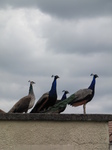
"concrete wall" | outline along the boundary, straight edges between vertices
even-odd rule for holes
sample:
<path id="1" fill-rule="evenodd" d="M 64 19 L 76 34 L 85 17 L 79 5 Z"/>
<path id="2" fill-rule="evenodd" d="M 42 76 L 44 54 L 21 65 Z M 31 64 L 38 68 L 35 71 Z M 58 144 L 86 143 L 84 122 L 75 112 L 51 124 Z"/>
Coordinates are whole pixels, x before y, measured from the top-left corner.
<path id="1" fill-rule="evenodd" d="M 28 117 L 26 120 L 20 119 L 20 120 L 15 117 L 16 118 L 15 120 L 13 116 L 12 118 L 14 119 L 8 119 L 11 117 L 4 119 L 3 115 L 0 120 L 0 150 L 109 150 L 109 140 L 108 127 L 108 123 L 104 121 L 89 121 L 85 119 L 85 122 L 83 117 L 82 115 L 82 120 L 75 120 L 72 116 L 71 122 L 69 119 L 69 121 L 65 119 L 59 119 L 55 120 L 49 119 L 43 120 L 45 119 L 31 119 L 32 117 L 28 120 Z M 59 117 L 61 117 L 60 114 Z M 50 116 L 47 117 L 50 118 Z"/>
<path id="2" fill-rule="evenodd" d="M 112 144 L 110 144 L 110 150 L 112 150 Z"/>

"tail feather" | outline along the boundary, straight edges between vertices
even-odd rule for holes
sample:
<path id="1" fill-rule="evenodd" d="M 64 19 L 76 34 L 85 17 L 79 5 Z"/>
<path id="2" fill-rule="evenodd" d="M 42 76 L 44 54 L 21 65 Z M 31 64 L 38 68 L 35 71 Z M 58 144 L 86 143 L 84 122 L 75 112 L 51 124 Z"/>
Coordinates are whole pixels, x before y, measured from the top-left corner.
<path id="1" fill-rule="evenodd" d="M 48 109 L 49 110 L 44 111 L 44 113 L 57 112 L 59 112 L 57 111 L 61 108 L 65 108 L 67 104 L 70 104 L 75 98 L 75 94 L 72 94 L 71 96 L 64 100 L 59 102 L 60 103 L 57 103 L 53 106 Z"/>

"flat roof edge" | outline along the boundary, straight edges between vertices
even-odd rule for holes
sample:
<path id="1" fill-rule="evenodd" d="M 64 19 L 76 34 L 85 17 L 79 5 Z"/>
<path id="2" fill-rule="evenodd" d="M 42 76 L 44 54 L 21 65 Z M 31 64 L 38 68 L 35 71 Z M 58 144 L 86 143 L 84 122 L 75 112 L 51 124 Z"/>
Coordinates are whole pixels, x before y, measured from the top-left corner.
<path id="1" fill-rule="evenodd" d="M 0 121 L 90 121 L 94 122 L 92 121 L 99 122 L 105 122 L 112 121 L 112 114 L 85 114 L 87 115 L 81 114 L 54 114 L 38 113 L 33 114 L 27 113 L 28 114 L 12 113 L 0 113 Z"/>

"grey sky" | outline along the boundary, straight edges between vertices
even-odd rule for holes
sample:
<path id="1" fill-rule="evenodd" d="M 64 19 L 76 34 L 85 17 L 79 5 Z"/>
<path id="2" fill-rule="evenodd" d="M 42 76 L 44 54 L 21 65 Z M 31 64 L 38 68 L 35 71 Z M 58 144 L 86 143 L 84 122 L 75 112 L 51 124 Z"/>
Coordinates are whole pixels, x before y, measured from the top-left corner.
<path id="1" fill-rule="evenodd" d="M 66 19 L 73 18 L 79 18 L 86 17 L 84 18 L 92 17 L 109 16 L 111 16 L 112 14 L 112 3 L 111 1 L 99 0 L 90 1 L 88 0 L 71 0 L 67 1 L 63 0 L 53 0 L 55 1 L 49 0 L 31 0 L 33 1 L 27 0 L 21 0 L 17 1 L 13 0 L 1 0 L 0 3 L 1 8 L 5 8 L 9 6 L 11 6 L 13 8 L 37 8 L 41 10 L 46 13 L 50 13 L 48 14 L 63 18 L 68 18 Z"/>
<path id="2" fill-rule="evenodd" d="M 54 1 L 50 0 L 23 0 L 19 1 L 9 0 L 1 0 L 0 3 L 0 80 L 0 109 L 7 111 L 12 107 L 15 102 L 28 93 L 29 79 L 35 81 L 34 89 L 36 97 L 36 101 L 44 93 L 50 90 L 51 84 L 53 79 L 51 77 L 52 74 L 58 74 L 60 77 L 57 88 L 59 99 L 62 95 L 62 90 L 68 90 L 71 94 L 79 89 L 88 87 L 92 79 L 90 76 L 91 73 L 97 73 L 99 77 L 96 84 L 96 93 L 94 98 L 91 102 L 87 104 L 87 113 L 111 113 L 112 97 L 112 68 L 111 70 L 112 62 L 112 1 L 96 0 L 92 1 L 86 0 L 80 1 L 71 0 L 67 1 L 63 0 L 59 1 L 59 0 Z M 64 113 L 82 113 L 82 107 L 73 108 L 69 106 Z"/>

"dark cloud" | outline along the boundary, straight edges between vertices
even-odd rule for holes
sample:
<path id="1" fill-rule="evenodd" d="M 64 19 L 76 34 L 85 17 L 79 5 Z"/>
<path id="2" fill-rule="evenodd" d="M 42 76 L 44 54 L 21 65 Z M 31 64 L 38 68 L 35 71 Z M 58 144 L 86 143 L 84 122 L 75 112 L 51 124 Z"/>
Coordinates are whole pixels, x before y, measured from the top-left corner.
<path id="1" fill-rule="evenodd" d="M 20 8 L 25 7 L 23 8 L 28 7 L 39 8 L 40 10 L 51 15 L 61 18 L 65 18 L 69 19 L 74 18 L 81 18 L 85 17 L 86 18 L 104 16 L 111 16 L 112 14 L 112 1 L 98 0 L 100 1 L 94 0 L 95 1 L 85 0 L 71 0 L 67 1 L 63 0 L 44 0 L 46 1 L 40 0 L 21 0 L 17 1 L 13 0 L 2 0 L 0 1 L 0 5 L 1 9 L 3 7 L 11 6 L 15 8 L 19 7 Z"/>
<path id="2" fill-rule="evenodd" d="M 35 0 L 29 1 L 31 0 L 21 0 L 17 1 L 13 0 L 1 0 L 0 3 L 0 7 L 3 8 L 11 7 L 14 8 L 26 8 L 24 7 L 28 8 L 35 7 L 37 6 L 37 1 Z"/>
<path id="3" fill-rule="evenodd" d="M 108 15 L 112 15 L 112 2 L 110 1 L 108 1 L 108 2 L 104 0 L 100 1 L 94 0 L 95 1 L 83 0 L 84 1 L 80 0 L 71 0 L 67 1 L 63 0 L 59 1 L 61 0 L 54 0 L 56 1 L 49 0 L 43 1 L 39 0 L 38 3 L 39 8 L 44 12 L 46 12 L 50 14 L 51 15 L 57 16 L 61 18 L 81 18 L 86 17 L 84 18 L 93 17 L 104 16 Z"/>
<path id="4" fill-rule="evenodd" d="M 45 36 L 48 38 L 47 45 L 48 46 L 47 49 L 53 51 L 57 53 L 82 53 L 84 54 L 98 52 L 106 51 L 111 52 L 112 46 L 112 41 L 111 43 L 112 35 L 112 22 L 111 18 L 100 18 L 96 19 L 90 19 L 75 21 L 70 21 L 72 22 L 67 21 L 63 21 L 55 20 L 50 22 L 52 23 L 46 23 L 46 27 L 43 27 L 44 35 Z"/>
<path id="5" fill-rule="evenodd" d="M 21 20 L 19 20 L 23 22 L 23 25 L 18 22 L 18 18 L 20 17 L 17 13 L 19 12 L 15 12 L 16 16 L 14 15 L 13 15 L 12 19 L 10 15 L 6 18 L 10 17 L 9 18 L 15 21 L 13 22 L 8 22 L 14 26 L 12 29 L 10 28 L 11 37 L 13 32 L 19 29 L 21 34 L 23 33 L 26 34 L 29 32 L 38 38 L 39 33 L 42 38 L 46 38 L 47 42 L 46 43 L 46 49 L 49 51 L 53 51 L 57 53 L 81 53 L 86 54 L 90 53 L 106 51 L 111 52 L 112 46 L 112 41 L 111 43 L 112 35 L 112 21 L 110 15 L 110 11 L 111 11 L 110 7 L 112 6 L 112 2 L 101 1 L 97 1 L 95 0 L 94 2 L 85 0 L 86 1 L 62 1 L 64 0 L 58 1 L 53 1 L 49 0 L 43 1 L 40 0 L 36 1 L 16 1 L 18 2 L 11 0 L 13 1 L 1 1 L 1 6 L 6 5 L 4 4 L 9 4 L 14 7 L 25 8 L 23 7 L 27 8 L 31 7 L 34 8 L 36 7 L 43 10 L 43 12 L 49 12 L 52 17 L 53 12 L 63 18 L 63 19 L 53 18 L 47 18 L 46 16 L 46 21 L 43 21 L 40 25 L 38 30 L 38 25 L 35 20 L 35 23 L 33 20 L 40 15 L 43 19 L 45 15 L 40 13 L 38 16 L 38 11 L 35 11 L 35 17 L 30 17 L 29 12 L 30 11 L 26 11 L 26 14 L 22 14 L 22 10 L 20 14 L 24 16 L 25 21 Z M 20 30 L 20 27 L 24 29 L 24 22 L 26 23 L 27 22 L 26 27 L 28 28 L 27 26 L 31 26 L 32 30 L 33 31 L 28 31 L 26 32 L 22 30 Z M 72 15 L 77 17 L 78 18 L 70 21 L 68 20 L 62 20 L 65 18 L 63 17 L 67 18 L 67 12 L 72 18 Z M 83 15 L 87 16 L 89 15 L 94 15 L 98 16 L 96 18 L 91 16 L 91 18 L 87 18 L 85 19 Z M 87 15 L 82 11 L 88 12 L 88 15 Z M 21 44 L 19 44 L 19 48 L 21 49 Z M 32 26 L 31 22 L 36 25 Z M 1 29 L 3 29 L 2 23 L 1 25 Z M 68 11 L 72 11 L 73 14 L 72 14 Z M 3 20 L 5 25 L 5 23 L 8 23 L 7 22 Z M 24 50 L 27 47 L 23 47 Z M 64 5 L 63 9 L 61 7 Z M 77 9 L 72 9 L 75 7 Z M 90 9 L 90 12 L 87 10 Z M 41 23 L 42 19 L 41 20 L 39 19 Z M 77 8 L 81 8 L 81 10 L 79 9 Z M 63 15 L 63 11 L 65 11 L 64 13 Z M 106 14 L 105 12 L 107 12 L 107 16 Z M 9 29 L 8 24 L 7 26 Z M 14 27 L 19 26 L 16 28 Z M 85 8 L 87 7 L 88 9 Z M 82 15 L 81 17 L 79 16 Z M 35 38 L 34 36 L 33 39 Z"/>

